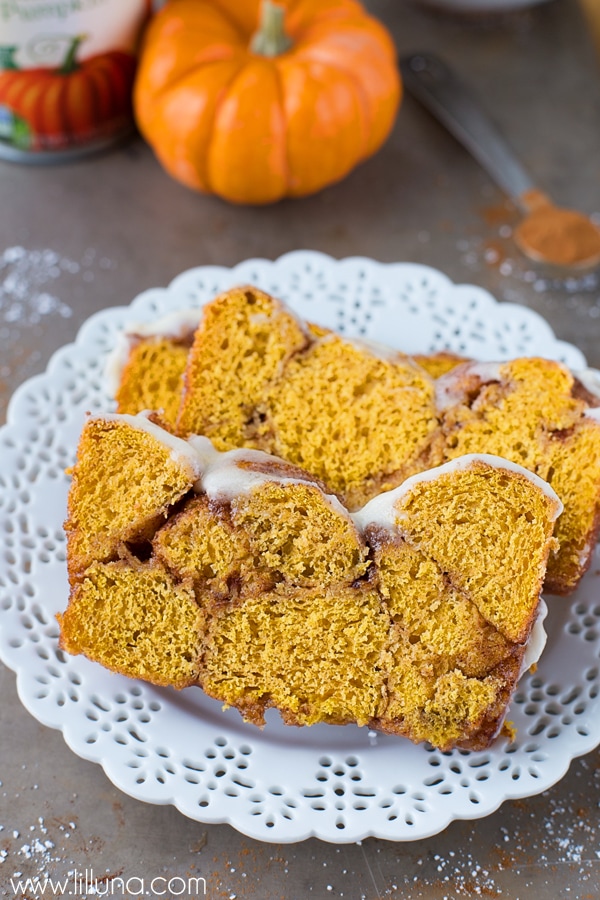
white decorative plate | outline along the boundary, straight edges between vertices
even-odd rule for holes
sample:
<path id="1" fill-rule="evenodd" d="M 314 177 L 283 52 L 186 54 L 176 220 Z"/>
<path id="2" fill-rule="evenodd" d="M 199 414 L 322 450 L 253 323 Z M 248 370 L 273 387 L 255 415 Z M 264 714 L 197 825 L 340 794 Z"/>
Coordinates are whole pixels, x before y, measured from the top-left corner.
<path id="1" fill-rule="evenodd" d="M 202 267 L 182 274 L 168 288 L 146 291 L 128 308 L 107 309 L 93 316 L 82 328 L 76 342 L 55 353 L 45 374 L 28 381 L 14 395 L 0 440 L 0 528 L 4 537 L 0 560 L 0 657 L 17 672 L 20 699 L 32 714 L 48 726 L 61 729 L 73 752 L 101 764 L 116 787 L 143 801 L 174 804 L 185 815 L 204 822 L 227 822 L 251 837 L 279 842 L 298 841 L 313 835 L 334 842 L 352 842 L 370 835 L 395 840 L 419 839 L 442 830 L 452 819 L 484 817 L 508 798 L 525 797 L 549 787 L 564 774 L 571 760 L 600 744 L 600 591 L 594 566 L 573 599 L 549 598 L 549 643 L 536 675 L 525 677 L 508 715 L 518 729 L 515 743 L 500 739 L 490 751 L 445 753 L 355 727 L 286 728 L 272 710 L 264 731 L 243 723 L 235 710 L 224 711 L 194 687 L 178 693 L 115 676 L 81 657 L 70 658 L 58 650 L 55 613 L 66 606 L 65 538 L 61 527 L 69 482 L 63 471 L 72 461 L 85 412 L 111 408 L 103 383 L 103 364 L 119 332 L 127 322 L 148 320 L 175 309 L 203 304 L 221 289 L 249 281 L 285 299 L 300 315 L 352 335 L 360 335 L 416 352 L 445 347 L 484 360 L 541 354 L 580 369 L 586 362 L 576 348 L 556 340 L 549 326 L 534 312 L 516 305 L 498 304 L 480 287 L 452 285 L 439 271 L 413 264 L 383 265 L 362 258 L 337 261 L 317 253 L 297 251 L 274 262 L 253 259 L 232 269 Z"/>

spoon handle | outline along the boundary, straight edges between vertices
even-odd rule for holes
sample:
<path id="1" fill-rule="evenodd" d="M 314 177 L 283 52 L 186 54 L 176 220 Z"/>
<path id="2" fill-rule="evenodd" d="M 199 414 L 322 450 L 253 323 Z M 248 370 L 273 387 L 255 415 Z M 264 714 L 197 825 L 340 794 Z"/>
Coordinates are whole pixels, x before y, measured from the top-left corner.
<path id="1" fill-rule="evenodd" d="M 502 190 L 506 193 L 522 208 L 527 208 L 522 196 L 536 189 L 534 182 L 475 98 L 444 62 L 430 54 L 423 53 L 401 58 L 400 63 L 404 83 L 408 91 L 422 103 L 474 157 Z"/>

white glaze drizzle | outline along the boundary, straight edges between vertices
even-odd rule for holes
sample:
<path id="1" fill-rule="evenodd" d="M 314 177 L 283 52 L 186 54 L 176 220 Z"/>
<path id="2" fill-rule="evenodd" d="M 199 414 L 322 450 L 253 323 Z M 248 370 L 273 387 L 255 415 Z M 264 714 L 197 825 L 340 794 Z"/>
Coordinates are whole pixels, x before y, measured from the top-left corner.
<path id="1" fill-rule="evenodd" d="M 587 368 L 579 370 L 572 370 L 573 375 L 583 386 L 586 390 L 600 401 L 600 370 L 592 368 Z"/>
<path id="2" fill-rule="evenodd" d="M 247 496 L 260 486 L 270 482 L 286 484 L 303 484 L 318 489 L 330 507 L 342 515 L 355 527 L 350 514 L 336 496 L 324 493 L 311 477 L 301 478 L 296 475 L 287 475 L 276 472 L 271 473 L 252 469 L 252 464 L 256 467 L 277 464 L 287 465 L 283 460 L 261 451 L 249 449 L 236 449 L 224 452 L 218 451 L 207 437 L 194 435 L 184 440 L 173 435 L 148 419 L 149 410 L 136 415 L 122 414 L 105 414 L 97 420 L 120 422 L 153 435 L 157 440 L 170 449 L 174 461 L 187 463 L 194 477 L 194 492 L 204 493 L 212 500 L 230 502 L 241 496 Z M 247 463 L 250 467 L 240 467 L 239 463 Z"/>
<path id="3" fill-rule="evenodd" d="M 189 308 L 171 312 L 160 318 L 151 322 L 128 323 L 118 337 L 115 346 L 107 358 L 104 373 L 108 391 L 111 397 L 115 396 L 120 384 L 123 371 L 128 360 L 132 348 L 139 339 L 147 339 L 155 337 L 168 338 L 175 340 L 183 340 L 192 335 L 198 327 L 202 314 L 202 309 L 193 309 Z"/>
<path id="4" fill-rule="evenodd" d="M 248 496 L 256 489 L 270 482 L 285 484 L 302 484 L 318 489 L 330 507 L 342 515 L 353 524 L 350 514 L 335 495 L 324 493 L 311 477 L 302 478 L 297 475 L 288 475 L 277 472 L 272 473 L 256 470 L 260 467 L 276 464 L 288 465 L 282 460 L 262 451 L 241 448 L 223 452 L 216 450 L 208 437 L 196 435 L 192 435 L 187 440 L 190 446 L 196 451 L 202 467 L 202 476 L 193 488 L 197 493 L 205 493 L 211 500 L 231 502 L 242 496 Z M 245 462 L 248 466 L 239 466 Z"/>
<path id="5" fill-rule="evenodd" d="M 519 676 L 520 679 L 540 658 L 547 642 L 547 633 L 543 624 L 548 614 L 548 608 L 543 598 L 540 597 L 536 618 L 534 622 L 522 661 Z"/>
<path id="6" fill-rule="evenodd" d="M 496 362 L 468 362 L 458 366 L 436 380 L 435 384 L 436 392 L 436 402 L 437 408 L 441 412 L 464 401 L 466 394 L 464 388 L 464 379 L 473 376 L 478 377 L 483 382 L 499 381 L 501 377 L 501 371 L 504 363 Z"/>
<path id="7" fill-rule="evenodd" d="M 154 321 L 127 326 L 126 333 L 134 337 L 166 337 L 181 341 L 195 332 L 201 320 L 203 312 L 202 308 L 189 308 L 173 311 Z"/>
<path id="8" fill-rule="evenodd" d="M 392 363 L 405 362 L 411 366 L 412 360 L 399 350 L 379 342 L 364 338 L 350 338 L 343 336 L 343 341 L 349 344 L 357 349 L 385 362 Z"/>
<path id="9" fill-rule="evenodd" d="M 376 496 L 361 509 L 351 515 L 358 528 L 363 531 L 371 524 L 389 531 L 394 531 L 398 522 L 398 515 L 395 508 L 398 501 L 420 483 L 435 480 L 442 475 L 468 469 L 478 462 L 494 468 L 505 470 L 521 475 L 543 491 L 554 504 L 553 521 L 559 516 L 563 509 L 563 505 L 551 486 L 538 476 L 521 466 L 503 458 L 489 454 L 468 454 L 452 460 L 440 466 L 411 476 L 398 487 L 391 491 Z"/>
<path id="10" fill-rule="evenodd" d="M 572 370 L 573 375 L 583 386 L 588 392 L 598 399 L 598 405 L 586 408 L 583 414 L 584 418 L 588 418 L 600 423 L 600 370 L 592 368 L 586 368 L 579 370 Z"/>
<path id="11" fill-rule="evenodd" d="M 132 346 L 132 340 L 126 333 L 122 332 L 118 336 L 114 347 L 106 359 L 104 370 L 104 376 L 107 392 L 110 397 L 114 399 L 118 391 L 121 381 L 123 371 L 128 361 Z"/>

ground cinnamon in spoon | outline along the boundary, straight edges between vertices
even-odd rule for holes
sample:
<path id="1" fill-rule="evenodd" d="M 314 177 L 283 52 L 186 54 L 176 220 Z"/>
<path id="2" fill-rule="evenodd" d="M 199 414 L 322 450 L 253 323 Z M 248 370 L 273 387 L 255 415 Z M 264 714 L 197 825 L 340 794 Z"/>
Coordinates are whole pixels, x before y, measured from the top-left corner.
<path id="1" fill-rule="evenodd" d="M 520 198 L 522 203 L 530 212 L 515 231 L 515 240 L 522 250 L 532 258 L 559 266 L 579 265 L 600 260 L 600 230 L 584 215 L 576 211 L 557 207 L 540 191 L 529 191 Z"/>

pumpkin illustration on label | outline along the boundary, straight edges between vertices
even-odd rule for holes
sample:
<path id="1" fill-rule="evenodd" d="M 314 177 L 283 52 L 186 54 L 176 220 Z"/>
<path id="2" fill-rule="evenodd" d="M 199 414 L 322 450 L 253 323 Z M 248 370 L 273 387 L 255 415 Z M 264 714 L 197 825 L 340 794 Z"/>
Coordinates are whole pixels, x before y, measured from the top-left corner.
<path id="1" fill-rule="evenodd" d="M 16 46 L 0 46 L 0 140 L 22 150 L 31 151 L 56 151 L 110 136 L 126 127 L 131 118 L 131 94 L 137 60 L 132 54 L 121 50 L 114 50 L 79 60 L 80 47 L 86 40 L 85 34 L 68 38 L 62 63 L 54 67 L 44 66 L 21 69 L 15 60 Z"/>

